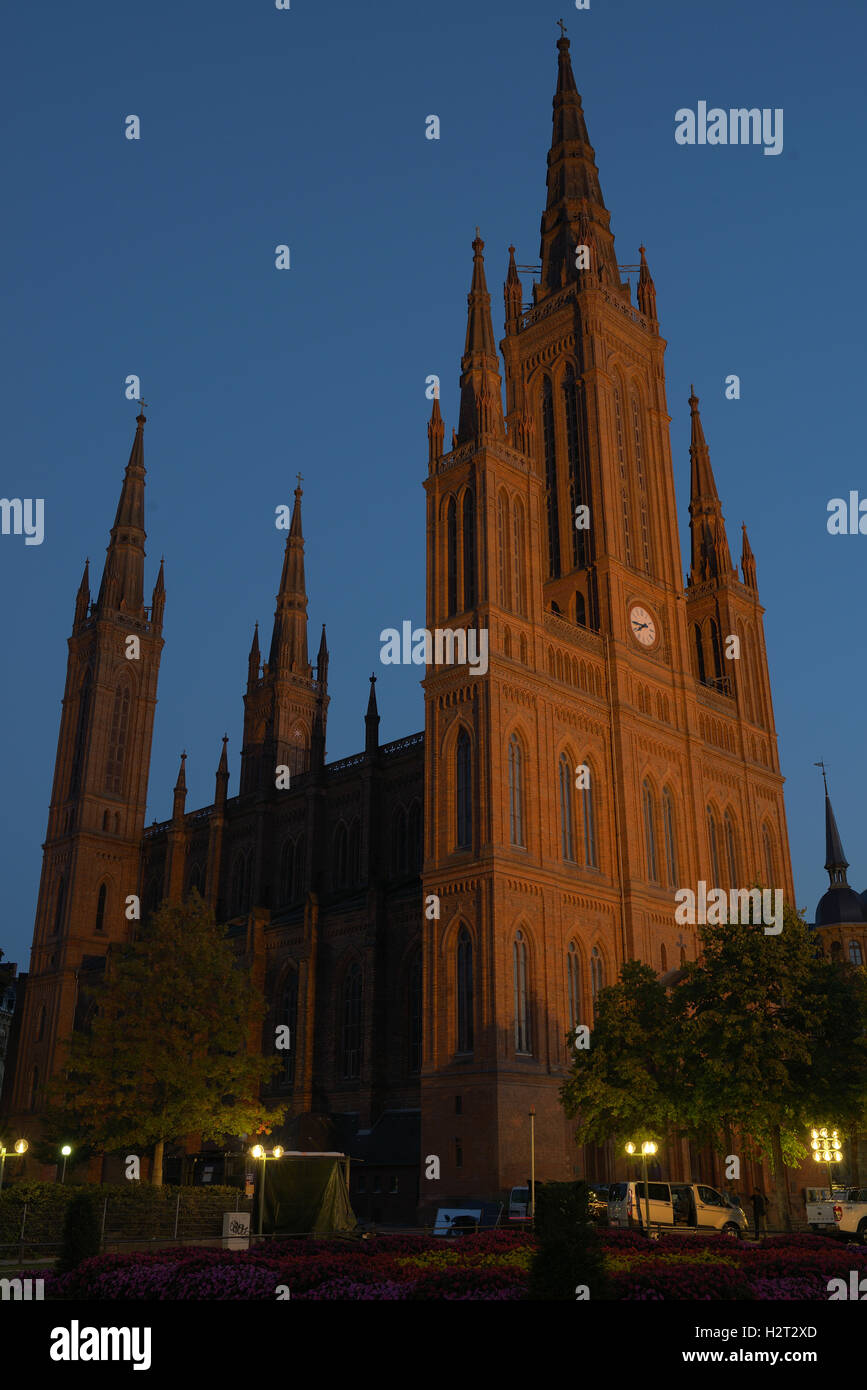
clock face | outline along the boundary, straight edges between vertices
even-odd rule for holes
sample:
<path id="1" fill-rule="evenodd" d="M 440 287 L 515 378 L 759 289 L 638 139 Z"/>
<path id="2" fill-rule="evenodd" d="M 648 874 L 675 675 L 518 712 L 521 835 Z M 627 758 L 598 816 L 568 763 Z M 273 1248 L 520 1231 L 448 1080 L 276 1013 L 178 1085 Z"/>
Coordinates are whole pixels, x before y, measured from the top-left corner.
<path id="1" fill-rule="evenodd" d="M 657 639 L 657 623 L 652 614 L 644 607 L 636 605 L 629 610 L 629 623 L 630 631 L 635 640 L 642 646 L 648 648 L 654 645 Z"/>

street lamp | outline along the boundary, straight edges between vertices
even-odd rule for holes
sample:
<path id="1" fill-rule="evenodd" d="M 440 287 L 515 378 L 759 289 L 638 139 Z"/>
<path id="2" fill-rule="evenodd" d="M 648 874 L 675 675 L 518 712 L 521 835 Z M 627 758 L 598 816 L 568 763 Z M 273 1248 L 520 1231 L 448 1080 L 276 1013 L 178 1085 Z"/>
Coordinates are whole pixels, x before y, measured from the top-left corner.
<path id="1" fill-rule="evenodd" d="M 650 1239 L 649 1200 L 649 1194 L 647 1174 L 647 1161 L 648 1157 L 656 1154 L 658 1145 L 653 1141 L 644 1141 L 641 1146 L 641 1152 L 643 1179 L 645 1194 L 645 1234 Z M 634 1155 L 636 1151 L 635 1143 L 629 1142 L 625 1147 L 628 1155 Z M 639 1217 L 640 1215 L 640 1200 L 639 1202 Z"/>
<path id="2" fill-rule="evenodd" d="M 530 1185 L 528 1217 L 532 1221 L 535 1216 L 535 1106 L 531 1106 L 529 1113 L 530 1125 Z"/>
<path id="3" fill-rule="evenodd" d="M 838 1129 L 825 1127 L 812 1127 L 811 1132 L 811 1145 L 814 1160 L 825 1163 L 828 1170 L 829 1200 L 832 1196 L 832 1165 L 842 1161 L 842 1143 Z"/>
<path id="4" fill-rule="evenodd" d="M 256 1144 L 250 1149 L 250 1153 L 253 1158 L 262 1161 L 262 1167 L 259 1200 L 258 1235 L 262 1237 L 264 1195 L 266 1168 L 268 1158 L 277 1159 L 282 1158 L 284 1151 L 282 1147 L 277 1144 L 269 1154 L 262 1145 Z"/>
<path id="5" fill-rule="evenodd" d="M 62 1146 L 61 1151 L 60 1151 L 63 1158 L 63 1163 L 61 1181 L 62 1185 L 65 1181 L 65 1176 L 68 1157 L 72 1154 L 72 1149 L 70 1145 L 67 1144 Z"/>
<path id="6" fill-rule="evenodd" d="M 2 1143 L 0 1143 L 0 1190 L 2 1190 L 5 1167 L 5 1162 L 8 1151 Z M 14 1145 L 14 1151 L 16 1155 L 21 1156 L 28 1151 L 29 1144 L 25 1139 L 18 1139 Z"/>

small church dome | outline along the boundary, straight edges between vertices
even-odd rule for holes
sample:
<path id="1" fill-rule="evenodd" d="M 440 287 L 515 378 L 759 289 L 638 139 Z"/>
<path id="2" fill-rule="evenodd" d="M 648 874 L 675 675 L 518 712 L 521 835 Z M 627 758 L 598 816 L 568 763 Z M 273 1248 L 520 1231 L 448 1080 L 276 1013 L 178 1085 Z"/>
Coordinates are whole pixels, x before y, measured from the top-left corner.
<path id="1" fill-rule="evenodd" d="M 819 901 L 816 909 L 815 926 L 819 927 L 844 923 L 862 923 L 867 921 L 867 908 L 864 901 L 867 894 L 860 896 L 845 882 L 833 884 Z"/>

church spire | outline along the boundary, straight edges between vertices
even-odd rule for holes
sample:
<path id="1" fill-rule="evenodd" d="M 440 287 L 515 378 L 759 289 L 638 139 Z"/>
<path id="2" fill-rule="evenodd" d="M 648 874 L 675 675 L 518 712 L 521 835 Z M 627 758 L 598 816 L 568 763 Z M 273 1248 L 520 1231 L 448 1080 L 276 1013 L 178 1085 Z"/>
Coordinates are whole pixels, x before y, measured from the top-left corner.
<path id="1" fill-rule="evenodd" d="M 329 654 L 326 638 L 326 626 L 323 622 L 320 643 L 317 656 L 317 668 L 316 675 L 317 683 L 323 691 L 327 689 Z"/>
<path id="2" fill-rule="evenodd" d="M 76 598 L 73 628 L 74 631 L 78 629 L 87 617 L 90 604 L 89 572 L 89 559 L 86 559 L 83 574 Z"/>
<path id="3" fill-rule="evenodd" d="M 101 615 L 110 609 L 140 617 L 144 617 L 143 577 L 145 552 L 144 505 L 145 470 L 143 460 L 143 428 L 147 418 L 139 412 L 136 431 L 125 475 L 109 545 L 96 607 Z"/>
<path id="4" fill-rule="evenodd" d="M 434 395 L 432 411 L 428 426 L 429 454 L 429 461 L 431 468 L 443 454 L 444 424 L 440 409 L 438 393 Z"/>
<path id="5" fill-rule="evenodd" d="M 307 600 L 304 567 L 304 546 L 301 517 L 301 478 L 299 474 L 299 485 L 295 490 L 295 498 L 289 533 L 287 538 L 269 656 L 269 670 L 276 675 L 293 672 L 305 677 L 309 675 L 307 644 Z"/>
<path id="6" fill-rule="evenodd" d="M 509 261 L 506 280 L 504 284 L 505 318 L 506 335 L 517 332 L 519 326 L 523 307 L 523 290 L 515 260 L 515 245 L 509 245 Z"/>
<path id="7" fill-rule="evenodd" d="M 165 605 L 164 557 L 161 557 L 160 565 L 156 582 L 152 593 L 151 620 L 153 626 L 157 629 L 161 629 Z"/>
<path id="8" fill-rule="evenodd" d="M 365 750 L 368 755 L 376 752 L 378 748 L 378 732 L 380 721 L 377 705 L 375 690 L 376 678 L 375 674 L 370 675 L 370 690 L 368 704 L 365 719 Z"/>
<path id="9" fill-rule="evenodd" d="M 185 778 L 185 763 L 187 755 L 185 751 L 180 755 L 180 766 L 173 794 L 173 821 L 178 822 L 183 818 L 187 789 Z"/>
<path id="10" fill-rule="evenodd" d="M 658 323 L 655 286 L 649 270 L 646 258 L 646 249 L 643 245 L 639 247 L 640 255 L 640 267 L 637 293 L 639 308 L 654 325 Z"/>
<path id="11" fill-rule="evenodd" d="M 495 345 L 491 318 L 490 299 L 485 276 L 483 252 L 485 243 L 481 239 L 478 231 L 472 245 L 474 255 L 472 280 L 468 300 L 468 319 L 464 354 L 461 361 L 461 393 L 457 443 L 478 442 L 484 434 L 501 438 L 505 438 L 499 361 Z"/>
<path id="12" fill-rule="evenodd" d="M 259 678 L 261 663 L 261 655 L 258 636 L 258 620 L 254 625 L 254 632 L 248 657 L 248 691 L 255 685 Z"/>
<path id="13" fill-rule="evenodd" d="M 606 283 L 619 288 L 620 280 L 614 249 L 614 239 L 609 229 L 610 217 L 603 201 L 593 149 L 590 143 L 581 102 L 571 65 L 569 40 L 563 35 L 558 41 L 558 81 L 553 103 L 553 126 L 551 147 L 548 155 L 547 202 L 541 225 L 541 283 L 536 289 L 536 301 L 559 290 L 564 283 L 578 281 L 583 285 Z M 589 248 L 589 267 L 582 271 L 576 266 L 576 248 L 580 244 Z"/>
<path id="14" fill-rule="evenodd" d="M 691 475 L 690 526 L 692 542 L 689 585 L 698 584 L 734 573 L 727 539 L 722 511 L 698 408 L 699 402 L 692 386 L 689 401 L 691 412 L 691 442 L 690 447 Z"/>
<path id="15" fill-rule="evenodd" d="M 757 592 L 757 582 L 755 558 L 748 537 L 746 524 L 742 522 L 742 543 L 741 566 L 744 584 Z"/>

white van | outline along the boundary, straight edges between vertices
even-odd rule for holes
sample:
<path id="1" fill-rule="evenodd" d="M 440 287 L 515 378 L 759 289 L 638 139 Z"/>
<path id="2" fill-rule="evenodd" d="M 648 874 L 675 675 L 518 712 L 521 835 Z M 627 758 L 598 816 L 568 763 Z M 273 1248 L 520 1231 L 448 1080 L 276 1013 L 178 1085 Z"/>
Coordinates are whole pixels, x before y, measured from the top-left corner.
<path id="1" fill-rule="evenodd" d="M 731 1237 L 740 1237 L 748 1228 L 748 1220 L 742 1209 L 717 1190 L 703 1184 L 649 1180 L 647 1184 L 647 1199 L 649 1203 L 649 1219 L 651 1230 L 656 1227 L 719 1231 Z M 608 1201 L 608 1218 L 610 1226 L 643 1229 L 646 1209 L 644 1182 L 630 1181 L 611 1184 Z"/>

